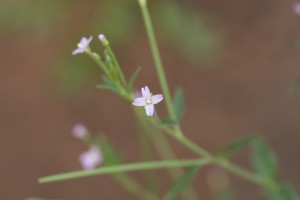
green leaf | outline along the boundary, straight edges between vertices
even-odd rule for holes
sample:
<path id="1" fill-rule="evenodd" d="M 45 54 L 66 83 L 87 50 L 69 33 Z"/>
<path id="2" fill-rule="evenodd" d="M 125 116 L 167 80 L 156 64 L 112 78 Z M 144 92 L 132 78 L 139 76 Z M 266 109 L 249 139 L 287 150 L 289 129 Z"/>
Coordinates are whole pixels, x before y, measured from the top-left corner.
<path id="1" fill-rule="evenodd" d="M 182 88 L 177 88 L 175 92 L 173 103 L 176 116 L 176 118 L 179 122 L 180 120 L 183 115 L 185 111 L 184 97 Z"/>
<path id="2" fill-rule="evenodd" d="M 175 198 L 179 193 L 183 191 L 186 186 L 190 183 L 197 174 L 199 167 L 200 166 L 194 166 L 190 168 L 189 168 L 184 175 L 179 178 L 179 179 L 171 188 L 165 195 L 163 199 L 164 200 L 171 200 Z"/>
<path id="3" fill-rule="evenodd" d="M 121 158 L 115 147 L 110 143 L 108 141 L 104 135 L 100 136 L 102 137 L 97 137 L 96 139 L 98 143 L 100 149 L 103 155 L 104 159 L 104 166 L 109 166 L 119 164 L 121 163 Z"/>
<path id="4" fill-rule="evenodd" d="M 261 177 L 272 180 L 276 180 L 278 173 L 277 160 L 275 155 L 271 148 L 269 147 L 263 139 L 259 139 L 253 143 L 252 156 L 251 154 L 252 159 L 252 163 L 255 169 Z"/>
<path id="5" fill-rule="evenodd" d="M 138 67 L 133 73 L 131 76 L 131 78 L 129 80 L 128 85 L 128 89 L 131 91 L 133 91 L 133 86 L 141 69 L 141 67 Z"/>
<path id="6" fill-rule="evenodd" d="M 248 136 L 241 138 L 240 138 L 234 141 L 228 145 L 227 146 L 226 148 L 221 151 L 221 155 L 227 157 L 234 153 L 235 152 L 245 147 L 250 144 L 259 139 L 259 136 L 255 135 L 250 135 L 252 136 Z"/>
<path id="7" fill-rule="evenodd" d="M 266 190 L 266 192 L 270 199 L 275 200 L 298 200 L 298 197 L 293 187 L 286 183 L 284 184 L 282 184 L 277 187 L 270 190 Z"/>
<path id="8" fill-rule="evenodd" d="M 160 120 L 160 123 L 163 125 L 176 125 L 179 123 L 177 121 L 170 118 L 164 118 Z"/>
<path id="9" fill-rule="evenodd" d="M 118 93 L 118 90 L 114 82 L 106 76 L 102 76 L 102 78 L 104 82 L 104 84 L 100 84 L 96 86 L 97 88 L 106 89 L 110 89 L 117 93 Z"/>
<path id="10" fill-rule="evenodd" d="M 115 88 L 110 85 L 103 84 L 99 84 L 95 86 L 97 87 L 95 88 L 102 89 L 110 89 L 114 90 Z"/>

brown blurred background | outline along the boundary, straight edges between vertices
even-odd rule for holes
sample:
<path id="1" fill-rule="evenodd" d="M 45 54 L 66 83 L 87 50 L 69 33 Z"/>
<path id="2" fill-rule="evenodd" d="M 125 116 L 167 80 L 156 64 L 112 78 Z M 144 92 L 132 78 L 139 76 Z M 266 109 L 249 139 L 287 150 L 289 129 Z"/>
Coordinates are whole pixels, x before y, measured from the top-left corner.
<path id="1" fill-rule="evenodd" d="M 109 139 L 123 154 L 126 162 L 139 161 L 136 127 L 130 105 L 124 102 L 112 92 L 96 89 L 95 84 L 100 83 L 101 73 L 85 55 L 70 56 L 81 36 L 94 35 L 93 48 L 100 49 L 100 44 L 95 37 L 101 32 L 107 36 L 116 52 L 127 78 L 137 66 L 143 66 L 135 88 L 147 85 L 156 93 L 160 92 L 159 86 L 142 21 L 141 15 L 136 1 L 110 0 L 55 0 L 1 0 L 0 6 L 0 145 L 1 150 L 0 191 L 0 199 L 18 200 L 34 196 L 46 198 L 87 200 L 102 199 L 135 199 L 107 175 L 43 185 L 37 184 L 37 179 L 42 176 L 75 170 L 79 170 L 78 155 L 87 148 L 71 136 L 70 131 L 75 123 L 83 123 L 93 132 L 104 131 Z M 299 192 L 300 183 L 299 133 L 300 129 L 300 91 L 291 96 L 286 95 L 289 89 L 300 74 L 299 60 L 300 50 L 296 46 L 296 41 L 300 31 L 300 18 L 292 10 L 293 1 L 246 0 L 232 1 L 186 0 L 149 1 L 152 14 L 169 82 L 172 90 L 179 85 L 184 88 L 187 108 L 183 121 L 183 129 L 193 141 L 214 152 L 217 148 L 225 145 L 234 138 L 259 132 L 266 137 L 276 152 L 280 160 L 281 178 L 291 182 Z M 237 198 L 242 200 L 265 199 L 257 187 L 234 176 L 230 177 Z M 204 173 L 200 173 L 194 184 L 203 199 L 211 199 Z M 174 142 L 178 155 L 183 158 L 194 156 L 189 151 Z M 235 157 L 238 164 L 245 166 L 249 163 L 247 151 Z M 164 104 L 160 104 L 158 108 L 160 113 L 165 114 Z"/>

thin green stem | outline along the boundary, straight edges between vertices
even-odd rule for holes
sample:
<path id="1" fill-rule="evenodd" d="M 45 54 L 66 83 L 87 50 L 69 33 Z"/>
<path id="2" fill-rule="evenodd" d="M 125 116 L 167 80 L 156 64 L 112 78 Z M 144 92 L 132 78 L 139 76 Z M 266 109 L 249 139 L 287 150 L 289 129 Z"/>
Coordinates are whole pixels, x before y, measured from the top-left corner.
<path id="1" fill-rule="evenodd" d="M 170 159 L 177 159 L 176 155 L 174 152 L 172 147 L 165 136 L 160 130 L 158 127 L 154 126 L 149 122 L 148 117 L 146 117 L 144 112 L 143 110 L 139 108 L 135 108 L 134 110 L 135 114 L 137 117 L 139 122 L 147 129 L 145 134 L 147 134 L 149 138 L 153 141 L 154 146 L 161 158 L 165 160 Z M 181 194 L 184 199 L 194 200 L 198 199 L 197 194 L 191 185 L 187 187 L 186 188 Z M 184 172 L 181 168 L 175 169 L 169 169 L 168 172 L 170 176 L 173 181 L 177 181 L 178 179 Z M 154 131 L 153 128 L 157 128 Z M 147 128 L 147 126 L 150 127 L 151 128 Z"/>
<path id="2" fill-rule="evenodd" d="M 259 185 L 266 186 L 266 182 L 258 176 L 257 175 L 242 168 L 232 163 L 228 160 L 223 160 L 217 159 L 215 158 L 214 160 L 215 164 L 220 166 L 226 169 L 232 173 L 239 176 L 244 178 L 244 179 L 257 184 Z"/>
<path id="3" fill-rule="evenodd" d="M 162 89 L 165 96 L 165 100 L 169 113 L 173 119 L 176 119 L 176 116 L 171 98 L 162 63 L 153 28 L 151 20 L 150 15 L 147 8 L 147 0 L 138 0 L 141 8 L 147 33 L 151 48 L 156 68 Z M 175 138 L 184 145 L 199 155 L 214 160 L 214 163 L 225 168 L 230 171 L 250 181 L 260 184 L 264 184 L 261 179 L 258 178 L 256 174 L 251 173 L 235 165 L 230 163 L 229 161 L 225 162 L 221 162 L 207 151 L 195 144 L 185 137 L 184 137 L 182 132 L 179 126 L 175 126 L 173 130 L 169 130 L 167 131 L 171 136 Z"/>
<path id="4" fill-rule="evenodd" d="M 265 182 L 258 176 L 254 173 L 248 171 L 232 163 L 228 160 L 221 159 L 213 155 L 187 138 L 185 137 L 178 137 L 169 130 L 171 129 L 165 129 L 168 134 L 177 140 L 189 149 L 191 150 L 200 156 L 204 158 L 206 158 L 211 159 L 213 163 L 226 169 L 234 174 L 235 174 L 251 182 L 253 182 L 260 185 L 265 185 Z"/>
<path id="5" fill-rule="evenodd" d="M 254 183 L 265 186 L 266 184 L 264 180 L 263 180 L 258 176 L 254 173 L 248 171 L 230 162 L 229 160 L 221 159 L 220 158 L 215 156 L 203 148 L 193 142 L 184 136 L 178 136 L 173 132 L 174 130 L 169 127 L 165 126 L 162 126 L 159 124 L 154 120 L 150 120 L 153 124 L 159 127 L 167 133 L 172 137 L 189 149 L 195 153 L 199 156 L 206 158 L 211 160 L 213 164 L 220 166 L 237 175 L 242 177 L 247 180 Z"/>
<path id="6" fill-rule="evenodd" d="M 176 115 L 174 110 L 171 96 L 164 69 L 161 59 L 160 54 L 156 40 L 149 12 L 148 12 L 146 0 L 139 0 L 139 2 L 141 9 L 145 25 L 146 30 L 148 37 L 152 53 L 155 64 L 156 69 L 160 83 L 164 96 L 164 97 L 168 111 L 171 117 L 171 118 L 176 119 Z"/>
<path id="7" fill-rule="evenodd" d="M 135 114 L 138 131 L 139 140 L 139 144 L 143 161 L 149 161 L 154 159 L 154 154 L 153 154 L 149 138 L 148 131 L 147 133 L 148 128 L 145 120 L 143 119 L 145 118 L 141 118 L 138 116 L 139 112 L 138 109 L 140 108 L 133 107 L 133 110 Z M 147 188 L 152 191 L 156 193 L 159 185 L 156 180 L 156 175 L 154 171 L 149 170 L 144 173 L 145 181 L 147 185 Z"/>
<path id="8" fill-rule="evenodd" d="M 112 50 L 108 44 L 106 47 L 109 54 L 112 59 L 112 61 L 116 67 L 117 71 L 117 72 L 119 75 L 123 84 L 124 84 L 125 87 L 127 84 L 126 80 L 119 64 Z"/>
<path id="9" fill-rule="evenodd" d="M 104 62 L 103 62 L 99 56 L 100 55 L 95 54 L 90 50 L 88 49 L 86 52 L 87 55 L 90 56 L 90 57 L 104 72 L 107 76 L 110 76 L 110 74 L 107 67 Z"/>
<path id="10" fill-rule="evenodd" d="M 41 178 L 39 179 L 39 183 L 47 183 L 60 181 L 79 178 L 92 176 L 96 175 L 107 174 L 112 174 L 121 172 L 125 172 L 143 170 L 157 169 L 174 168 L 182 167 L 195 166 L 201 166 L 209 164 L 212 160 L 205 158 L 201 159 L 197 159 L 181 160 L 156 161 L 148 162 L 136 163 L 124 164 L 115 166 L 111 166 L 103 167 L 91 170 L 82 171 L 78 171 L 60 174 L 50 176 Z"/>

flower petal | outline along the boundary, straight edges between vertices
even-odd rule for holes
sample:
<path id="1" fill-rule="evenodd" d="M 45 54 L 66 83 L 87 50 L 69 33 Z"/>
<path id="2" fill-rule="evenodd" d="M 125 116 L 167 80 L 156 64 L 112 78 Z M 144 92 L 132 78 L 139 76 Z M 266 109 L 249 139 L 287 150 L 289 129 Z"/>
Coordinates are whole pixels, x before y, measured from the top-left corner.
<path id="1" fill-rule="evenodd" d="M 133 105 L 138 106 L 145 106 L 146 104 L 146 102 L 144 98 L 142 97 L 134 99 Z"/>
<path id="2" fill-rule="evenodd" d="M 148 104 L 150 105 L 145 105 L 146 114 L 149 116 L 152 116 L 154 112 L 154 105 L 152 104 Z"/>
<path id="3" fill-rule="evenodd" d="M 143 87 L 145 88 L 142 87 L 141 91 L 144 98 L 146 99 L 150 98 L 151 94 L 149 89 L 148 86 Z"/>
<path id="4" fill-rule="evenodd" d="M 150 90 L 149 90 L 148 86 L 145 86 L 145 90 L 144 90 L 147 97 L 148 99 L 151 95 Z"/>
<path id="5" fill-rule="evenodd" d="M 83 45 L 86 44 L 87 38 L 86 37 L 82 37 L 79 43 L 77 43 Z"/>
<path id="6" fill-rule="evenodd" d="M 155 104 L 156 104 L 162 101 L 163 99 L 163 95 L 162 94 L 158 94 L 153 96 L 152 97 L 152 103 Z"/>
<path id="7" fill-rule="evenodd" d="M 78 48 L 76 49 L 72 52 L 72 55 L 77 55 L 75 54 L 83 53 L 82 49 Z"/>
<path id="8" fill-rule="evenodd" d="M 89 45 L 93 38 L 93 36 L 90 36 L 86 41 L 86 45 L 87 43 L 86 47 L 87 46 Z"/>

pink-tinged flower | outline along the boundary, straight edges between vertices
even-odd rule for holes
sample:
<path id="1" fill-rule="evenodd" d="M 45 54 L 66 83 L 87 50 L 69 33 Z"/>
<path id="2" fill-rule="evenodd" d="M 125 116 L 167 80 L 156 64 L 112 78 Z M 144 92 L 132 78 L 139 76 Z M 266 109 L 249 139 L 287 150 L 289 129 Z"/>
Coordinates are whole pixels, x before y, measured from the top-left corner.
<path id="1" fill-rule="evenodd" d="M 300 15 L 300 2 L 297 2 L 293 4 L 293 9 L 295 13 L 295 14 Z"/>
<path id="2" fill-rule="evenodd" d="M 148 116 L 152 116 L 154 112 L 154 104 L 156 104 L 163 100 L 163 95 L 159 94 L 155 95 L 151 94 L 149 89 L 148 86 L 147 86 L 141 88 L 142 96 L 144 97 L 135 98 L 133 105 L 138 106 L 144 106 L 146 111 L 146 113 Z"/>
<path id="3" fill-rule="evenodd" d="M 91 35 L 89 38 L 83 37 L 77 45 L 77 49 L 76 49 L 72 52 L 72 56 L 73 55 L 80 53 L 83 53 L 88 49 L 89 45 L 91 42 L 93 38 Z"/>
<path id="4" fill-rule="evenodd" d="M 91 146 L 89 150 L 80 154 L 79 160 L 83 168 L 83 169 L 88 170 L 94 169 L 95 168 L 102 163 L 103 159 L 102 153 L 98 147 L 99 146 L 94 145 L 92 146 Z"/>
<path id="5" fill-rule="evenodd" d="M 77 138 L 81 139 L 88 135 L 89 132 L 86 127 L 82 124 L 77 124 L 73 127 L 72 131 L 72 135 Z"/>

